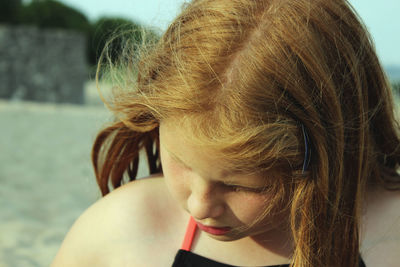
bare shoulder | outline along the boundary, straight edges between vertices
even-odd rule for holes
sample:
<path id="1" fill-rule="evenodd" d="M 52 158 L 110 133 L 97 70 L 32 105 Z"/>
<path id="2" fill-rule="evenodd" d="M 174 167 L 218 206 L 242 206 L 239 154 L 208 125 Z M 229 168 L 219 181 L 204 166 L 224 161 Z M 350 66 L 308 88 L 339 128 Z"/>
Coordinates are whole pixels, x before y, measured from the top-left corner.
<path id="1" fill-rule="evenodd" d="M 52 265 L 53 267 L 64 266 L 170 266 L 179 247 L 181 239 L 184 233 L 186 224 L 186 216 L 169 195 L 162 177 L 158 176 L 138 180 L 124 185 L 98 201 L 80 216 L 67 235 Z M 156 250 L 158 257 L 153 257 Z"/>
<path id="2" fill-rule="evenodd" d="M 381 188 L 372 190 L 365 204 L 365 212 L 363 218 L 362 238 L 361 249 L 362 256 L 368 267 L 381 266 L 394 267 L 399 266 L 400 258 L 399 252 L 400 244 L 400 191 L 389 191 Z"/>

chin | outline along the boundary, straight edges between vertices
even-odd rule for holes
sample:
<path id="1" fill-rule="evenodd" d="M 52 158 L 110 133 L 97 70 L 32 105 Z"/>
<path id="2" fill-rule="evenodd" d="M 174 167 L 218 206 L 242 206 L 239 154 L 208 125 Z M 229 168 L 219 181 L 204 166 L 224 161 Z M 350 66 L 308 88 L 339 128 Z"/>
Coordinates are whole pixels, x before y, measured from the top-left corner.
<path id="1" fill-rule="evenodd" d="M 229 233 L 222 235 L 215 235 L 205 232 L 204 232 L 205 234 L 214 239 L 219 241 L 228 242 L 239 240 L 248 236 L 248 235 L 242 232 L 243 233 Z"/>

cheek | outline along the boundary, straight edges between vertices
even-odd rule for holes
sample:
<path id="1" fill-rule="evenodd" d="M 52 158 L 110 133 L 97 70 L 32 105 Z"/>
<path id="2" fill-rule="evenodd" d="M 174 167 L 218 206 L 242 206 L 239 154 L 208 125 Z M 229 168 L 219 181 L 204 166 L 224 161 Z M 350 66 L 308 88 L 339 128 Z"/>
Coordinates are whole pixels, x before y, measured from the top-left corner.
<path id="1" fill-rule="evenodd" d="M 229 205 L 232 212 L 237 219 L 243 223 L 248 224 L 252 223 L 259 216 L 263 213 L 267 204 L 268 200 L 268 196 L 259 195 L 255 194 L 243 195 L 238 194 L 230 197 L 229 201 Z"/>

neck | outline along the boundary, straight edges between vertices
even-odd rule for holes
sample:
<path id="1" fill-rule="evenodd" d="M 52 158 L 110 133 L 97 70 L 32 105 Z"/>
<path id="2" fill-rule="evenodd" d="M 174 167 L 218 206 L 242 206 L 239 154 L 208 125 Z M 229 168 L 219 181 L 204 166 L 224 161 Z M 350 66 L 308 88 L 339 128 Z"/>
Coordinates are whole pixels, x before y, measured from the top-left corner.
<path id="1" fill-rule="evenodd" d="M 258 246 L 278 256 L 289 259 L 292 256 L 294 248 L 294 243 L 290 228 L 288 227 L 281 227 L 283 228 L 274 229 L 268 232 L 252 236 L 244 239 L 249 239 L 245 242 L 253 243 Z"/>

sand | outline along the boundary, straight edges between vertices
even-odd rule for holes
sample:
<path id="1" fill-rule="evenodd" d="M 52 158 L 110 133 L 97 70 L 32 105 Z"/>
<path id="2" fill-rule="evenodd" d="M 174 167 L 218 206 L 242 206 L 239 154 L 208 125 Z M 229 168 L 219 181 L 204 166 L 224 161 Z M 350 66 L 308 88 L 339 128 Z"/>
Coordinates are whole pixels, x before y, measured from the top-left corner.
<path id="1" fill-rule="evenodd" d="M 0 267 L 28 267 L 49 266 L 68 230 L 81 213 L 97 200 L 100 196 L 95 180 L 90 161 L 90 154 L 91 146 L 98 131 L 105 123 L 111 121 L 111 115 L 100 102 L 92 83 L 89 83 L 86 90 L 87 105 L 83 106 L 0 101 L 0 256 Z M 146 176 L 145 166 L 141 164 L 139 176 Z"/>
<path id="2" fill-rule="evenodd" d="M 111 114 L 100 103 L 92 89 L 89 93 L 88 105 L 83 106 L 71 105 L 41 104 L 37 103 L 0 101 L 0 210 L 0 267 L 24 267 L 49 266 L 57 251 L 65 235 L 73 223 L 83 211 L 101 197 L 96 184 L 90 161 L 90 150 L 96 134 L 105 123 L 111 120 Z"/>

